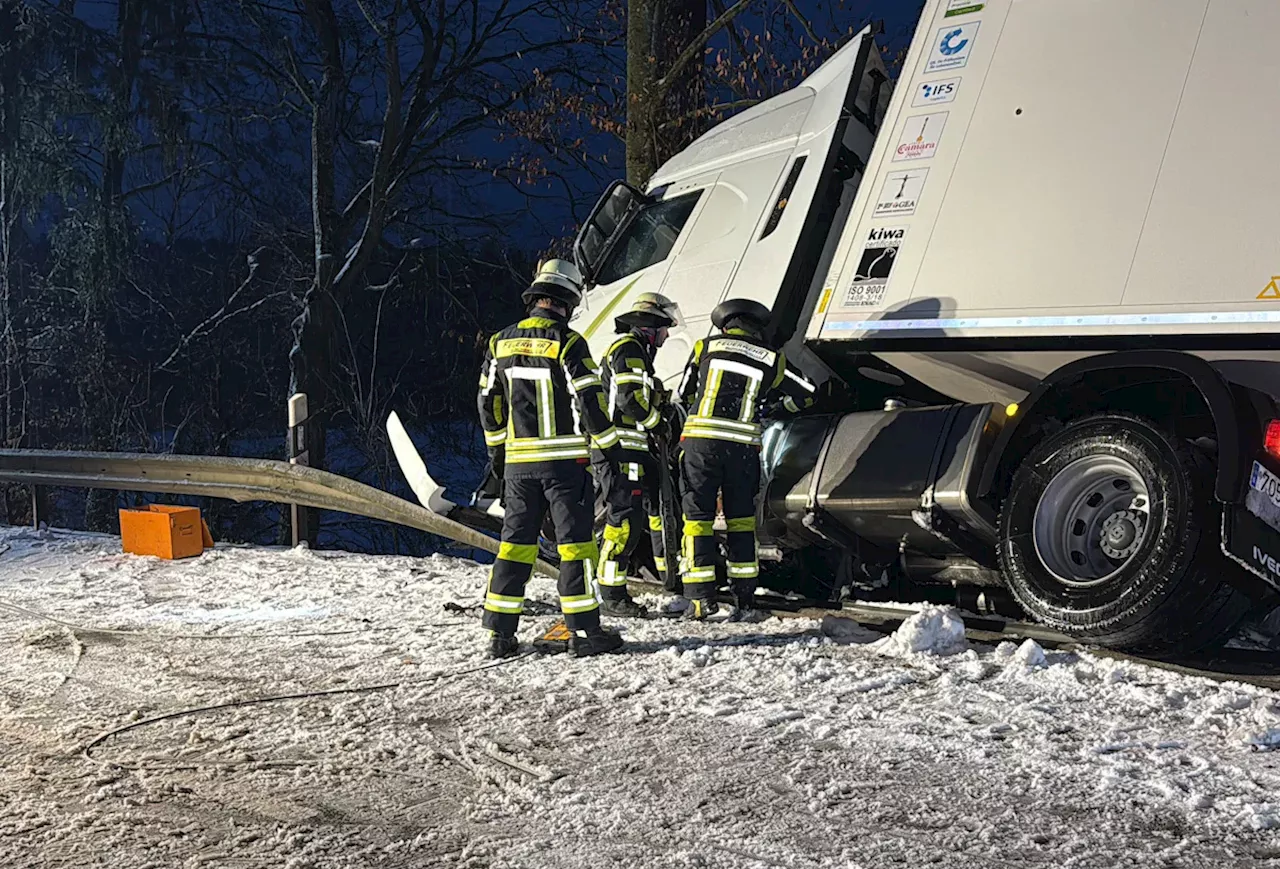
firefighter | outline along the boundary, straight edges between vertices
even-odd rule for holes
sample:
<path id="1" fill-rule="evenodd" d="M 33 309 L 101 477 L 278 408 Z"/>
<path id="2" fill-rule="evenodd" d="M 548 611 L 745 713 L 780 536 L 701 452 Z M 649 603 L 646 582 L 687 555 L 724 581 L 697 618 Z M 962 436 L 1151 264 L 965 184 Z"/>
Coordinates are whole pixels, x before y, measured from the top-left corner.
<path id="1" fill-rule="evenodd" d="M 681 436 L 684 527 L 684 591 L 689 600 L 688 617 L 700 620 L 717 611 L 716 543 L 713 530 L 719 496 L 727 526 L 727 574 L 737 603 L 731 620 L 755 619 L 752 605 L 759 572 L 757 552 L 755 502 L 761 479 L 760 458 L 762 409 L 775 403 L 793 414 L 813 404 L 816 387 L 788 365 L 784 353 L 762 337 L 772 316 L 769 309 L 755 300 L 734 299 L 723 302 L 712 311 L 711 320 L 718 333 L 696 343 L 679 388 L 681 402 L 689 413 Z"/>
<path id="2" fill-rule="evenodd" d="M 632 561 L 644 527 L 648 528 L 655 564 L 660 576 L 666 572 L 659 474 L 650 439 L 663 425 L 666 396 L 653 368 L 657 351 L 666 341 L 669 330 L 679 324 L 678 306 L 666 297 L 656 293 L 642 293 L 635 301 L 631 309 L 615 318 L 616 331 L 622 334 L 605 353 L 602 369 L 611 417 L 617 429 L 625 456 L 616 470 L 607 460 L 594 462 L 606 512 L 599 579 L 604 614 L 623 617 L 644 617 L 646 610 L 631 598 L 627 588 L 628 576 L 634 576 Z"/>
<path id="3" fill-rule="evenodd" d="M 601 450 L 610 462 L 622 461 L 618 431 L 610 420 L 598 368 L 591 357 L 585 339 L 568 326 L 569 316 L 581 300 L 583 279 L 575 264 L 555 258 L 544 263 L 522 297 L 528 308 L 528 317 L 491 337 L 480 379 L 479 409 L 492 468 L 501 482 L 505 512 L 499 555 L 491 571 L 482 624 L 491 631 L 489 655 L 498 659 L 517 653 L 516 631 L 524 604 L 524 592 L 538 553 L 539 531 L 549 510 L 560 556 L 559 597 L 573 655 L 582 656 L 617 650 L 624 643 L 618 634 L 601 627 L 598 591 L 594 574 L 599 551 L 594 539 L 594 496 L 588 468 L 591 445 Z"/>

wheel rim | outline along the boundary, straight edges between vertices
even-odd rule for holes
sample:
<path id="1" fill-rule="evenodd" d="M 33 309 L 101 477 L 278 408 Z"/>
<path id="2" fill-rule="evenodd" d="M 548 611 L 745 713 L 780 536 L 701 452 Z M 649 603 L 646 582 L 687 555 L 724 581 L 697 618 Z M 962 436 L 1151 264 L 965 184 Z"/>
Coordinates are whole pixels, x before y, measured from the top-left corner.
<path id="1" fill-rule="evenodd" d="M 1041 496 L 1035 512 L 1033 537 L 1037 554 L 1043 564 L 1058 581 L 1068 586 L 1084 588 L 1100 585 L 1115 576 L 1138 552 L 1150 528 L 1150 498 L 1146 483 L 1139 471 L 1126 460 L 1112 456 L 1090 456 L 1075 461 L 1055 475 Z"/>

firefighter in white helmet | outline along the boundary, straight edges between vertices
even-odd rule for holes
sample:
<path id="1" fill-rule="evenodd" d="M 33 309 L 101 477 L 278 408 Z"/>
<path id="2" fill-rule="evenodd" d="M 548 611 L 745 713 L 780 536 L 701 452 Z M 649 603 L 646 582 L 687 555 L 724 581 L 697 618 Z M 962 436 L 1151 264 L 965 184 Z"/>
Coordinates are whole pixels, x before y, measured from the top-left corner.
<path id="1" fill-rule="evenodd" d="M 599 578 L 604 614 L 640 618 L 646 611 L 629 596 L 627 580 L 635 575 L 633 556 L 647 526 L 658 575 L 666 572 L 659 474 L 650 439 L 663 422 L 667 396 L 655 374 L 654 361 L 658 349 L 665 343 L 670 329 L 680 324 L 677 304 L 658 293 L 644 293 L 637 297 L 630 310 L 615 318 L 615 328 L 622 335 L 609 347 L 602 361 L 602 371 L 611 418 L 617 430 L 624 455 L 616 466 L 598 456 L 595 465 L 606 508 Z"/>

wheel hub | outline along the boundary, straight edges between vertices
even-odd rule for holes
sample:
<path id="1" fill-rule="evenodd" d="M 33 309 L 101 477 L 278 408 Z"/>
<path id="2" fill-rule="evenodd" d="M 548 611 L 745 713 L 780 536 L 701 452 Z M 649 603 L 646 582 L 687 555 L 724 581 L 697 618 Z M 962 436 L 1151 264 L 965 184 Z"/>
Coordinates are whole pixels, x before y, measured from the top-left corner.
<path id="1" fill-rule="evenodd" d="M 1080 588 L 1099 585 L 1118 573 L 1138 551 L 1146 537 L 1150 522 L 1150 502 L 1147 485 L 1141 473 L 1126 460 L 1115 456 L 1097 455 L 1078 459 L 1054 475 L 1042 494 L 1035 512 L 1033 538 L 1037 554 L 1044 565 L 1060 583 Z"/>
<path id="2" fill-rule="evenodd" d="M 1115 512 L 1104 521 L 1100 541 L 1103 552 L 1111 559 L 1120 560 L 1126 559 L 1132 555 L 1141 541 L 1145 527 L 1145 519 L 1143 515 L 1133 510 Z"/>

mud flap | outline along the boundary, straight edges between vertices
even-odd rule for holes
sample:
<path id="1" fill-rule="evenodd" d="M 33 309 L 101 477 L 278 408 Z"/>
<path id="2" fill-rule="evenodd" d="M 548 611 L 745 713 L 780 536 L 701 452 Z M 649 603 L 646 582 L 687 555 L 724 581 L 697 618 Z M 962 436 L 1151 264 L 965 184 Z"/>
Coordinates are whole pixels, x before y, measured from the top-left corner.
<path id="1" fill-rule="evenodd" d="M 1280 595 L 1280 533 L 1248 509 L 1240 505 L 1228 504 L 1223 506 L 1221 548 L 1225 555 L 1259 580 L 1240 589 L 1254 599 L 1259 600 Z"/>

